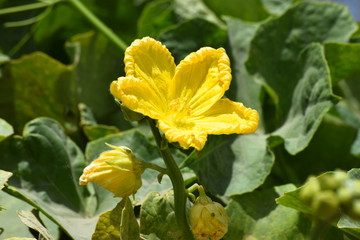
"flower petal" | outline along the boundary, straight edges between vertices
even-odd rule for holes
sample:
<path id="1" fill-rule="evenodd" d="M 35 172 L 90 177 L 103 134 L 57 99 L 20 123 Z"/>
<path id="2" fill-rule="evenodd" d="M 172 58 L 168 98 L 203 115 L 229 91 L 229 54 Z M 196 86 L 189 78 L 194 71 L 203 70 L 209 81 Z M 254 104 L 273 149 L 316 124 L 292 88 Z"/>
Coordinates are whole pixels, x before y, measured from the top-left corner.
<path id="1" fill-rule="evenodd" d="M 130 109 L 148 116 L 151 118 L 158 119 L 167 108 L 167 104 L 160 99 L 156 93 L 155 89 L 151 88 L 147 83 L 131 76 L 127 77 L 120 77 L 117 81 L 113 81 L 111 85 L 110 90 L 111 94 L 117 98 L 122 101 L 122 103 Z"/>
<path id="2" fill-rule="evenodd" d="M 179 116 L 179 114 L 173 114 L 173 116 L 169 118 L 159 120 L 159 127 L 169 142 L 178 142 L 183 149 L 188 149 L 189 147 L 193 147 L 200 151 L 203 148 L 206 142 L 208 134 L 231 134 L 235 133 L 240 134 L 251 133 L 257 130 L 259 117 L 257 111 L 250 108 L 246 108 L 242 103 L 233 102 L 228 99 L 221 99 L 212 106 L 212 107 L 201 116 Z"/>
<path id="3" fill-rule="evenodd" d="M 136 40 L 126 50 L 124 59 L 126 76 L 132 76 L 145 82 L 152 88 L 157 97 L 165 101 L 167 96 L 169 83 L 173 78 L 176 66 L 173 58 L 167 48 L 158 41 L 148 37 Z"/>
<path id="4" fill-rule="evenodd" d="M 175 101 L 186 102 L 188 111 L 190 109 L 190 115 L 199 115 L 207 110 L 224 95 L 224 93 L 229 87 L 231 80 L 231 72 L 229 59 L 224 49 L 223 48 L 215 49 L 209 47 L 205 47 L 195 52 L 190 54 L 183 60 L 180 63 L 176 68 L 175 76 L 170 88 L 169 95 L 169 99 Z"/>
<path id="5" fill-rule="evenodd" d="M 165 135 L 166 139 L 170 142 L 178 142 L 182 148 L 187 149 L 193 147 L 198 150 L 201 150 L 204 146 L 207 140 L 207 133 L 200 129 L 196 129 L 193 123 L 186 121 L 186 119 L 181 119 L 178 121 L 184 121 L 182 122 L 173 121 L 175 122 L 164 122 L 163 120 L 159 120 L 158 123 L 160 129 Z"/>
<path id="6" fill-rule="evenodd" d="M 241 103 L 231 101 L 228 99 L 221 99 L 206 112 L 202 116 L 197 118 L 193 120 L 196 126 L 204 131 L 208 134 L 243 134 L 255 132 L 257 130 L 259 117 L 257 111 L 250 108 L 247 108 Z"/>

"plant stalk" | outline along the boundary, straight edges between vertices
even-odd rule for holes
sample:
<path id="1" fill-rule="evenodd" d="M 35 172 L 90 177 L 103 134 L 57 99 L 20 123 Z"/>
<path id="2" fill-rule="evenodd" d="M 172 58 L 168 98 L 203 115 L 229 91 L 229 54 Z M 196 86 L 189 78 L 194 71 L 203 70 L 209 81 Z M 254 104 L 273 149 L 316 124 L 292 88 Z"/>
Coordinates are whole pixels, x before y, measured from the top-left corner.
<path id="1" fill-rule="evenodd" d="M 88 19 L 91 23 L 109 39 L 122 50 L 125 51 L 128 46 L 127 45 L 123 40 L 119 37 L 108 27 L 100 20 L 79 0 L 68 0 L 74 7 Z"/>
<path id="2" fill-rule="evenodd" d="M 0 9 L 0 15 L 14 13 L 31 10 L 47 7 L 54 4 L 56 2 L 38 2 L 40 3 L 35 3 L 23 5 L 12 7 L 7 8 L 3 9 Z"/>
<path id="3" fill-rule="evenodd" d="M 190 230 L 186 215 L 186 210 L 187 190 L 185 189 L 184 180 L 180 171 L 180 170 L 172 156 L 167 143 L 168 142 L 164 143 L 157 127 L 154 120 L 147 118 L 149 124 L 161 154 L 167 167 L 167 173 L 172 183 L 174 192 L 175 210 L 175 215 L 178 226 L 182 230 L 184 235 L 184 239 L 189 240 L 194 239 L 192 234 Z"/>

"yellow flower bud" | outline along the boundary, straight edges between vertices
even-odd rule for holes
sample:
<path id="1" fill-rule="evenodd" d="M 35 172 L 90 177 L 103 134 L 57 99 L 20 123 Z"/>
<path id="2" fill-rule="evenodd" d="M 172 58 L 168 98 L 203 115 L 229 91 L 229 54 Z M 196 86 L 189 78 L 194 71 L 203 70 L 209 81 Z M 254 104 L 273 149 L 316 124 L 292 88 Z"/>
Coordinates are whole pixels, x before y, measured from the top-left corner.
<path id="1" fill-rule="evenodd" d="M 200 196 L 199 196 L 190 210 L 189 217 L 190 224 L 191 226 L 191 230 L 197 240 L 208 240 L 209 238 L 212 240 L 219 240 L 224 236 L 228 229 L 228 225 L 229 219 L 225 212 L 225 210 L 222 205 L 216 202 L 213 202 L 210 198 L 206 196 L 202 186 L 199 187 Z"/>
<path id="2" fill-rule="evenodd" d="M 114 149 L 103 152 L 100 156 L 84 169 L 83 173 L 79 180 L 80 185 L 85 185 L 89 182 L 94 182 L 115 194 L 116 197 L 126 197 L 135 193 L 142 186 L 141 176 L 145 168 L 144 164 L 141 160 L 137 159 L 129 148 L 125 147 L 118 147 L 108 144 L 107 145 Z"/>

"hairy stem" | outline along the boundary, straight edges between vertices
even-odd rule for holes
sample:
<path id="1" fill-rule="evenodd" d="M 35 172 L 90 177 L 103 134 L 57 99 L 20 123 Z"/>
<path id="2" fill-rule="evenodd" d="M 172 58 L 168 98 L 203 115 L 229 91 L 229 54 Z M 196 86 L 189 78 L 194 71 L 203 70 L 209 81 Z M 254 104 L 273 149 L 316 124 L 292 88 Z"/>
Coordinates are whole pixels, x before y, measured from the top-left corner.
<path id="1" fill-rule="evenodd" d="M 126 43 L 109 28 L 90 11 L 88 9 L 80 0 L 68 0 L 72 5 L 90 21 L 96 28 L 100 31 L 110 40 L 121 49 L 125 51 L 127 47 L 128 47 Z"/>
<path id="2" fill-rule="evenodd" d="M 181 173 L 179 168 L 174 160 L 168 147 L 168 144 L 163 142 L 159 131 L 155 124 L 154 120 L 148 118 L 147 119 L 161 154 L 167 167 L 167 173 L 172 183 L 174 192 L 175 210 L 175 215 L 177 223 L 179 227 L 183 232 L 185 239 L 189 240 L 194 239 L 192 234 L 190 231 L 188 221 L 187 223 L 186 210 L 187 190 L 185 189 L 184 180 Z"/>

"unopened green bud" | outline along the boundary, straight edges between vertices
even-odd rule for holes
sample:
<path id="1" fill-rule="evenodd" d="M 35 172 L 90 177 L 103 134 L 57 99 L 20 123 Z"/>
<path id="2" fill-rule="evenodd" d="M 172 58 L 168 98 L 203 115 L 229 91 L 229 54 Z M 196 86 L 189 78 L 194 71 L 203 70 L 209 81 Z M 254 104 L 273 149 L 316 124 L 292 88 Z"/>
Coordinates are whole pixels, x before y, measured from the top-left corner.
<path id="1" fill-rule="evenodd" d="M 346 182 L 346 186 L 351 189 L 353 197 L 356 198 L 360 198 L 360 180 L 356 179 L 354 180 L 352 179 Z"/>
<path id="2" fill-rule="evenodd" d="M 346 213 L 346 214 L 353 219 L 357 221 L 359 221 L 360 219 L 360 201 L 359 199 L 355 199 L 352 203 L 352 207 L 349 212 L 348 210 Z"/>
<path id="3" fill-rule="evenodd" d="M 328 174 L 323 176 L 319 178 L 321 189 L 322 190 L 335 190 L 343 185 L 347 177 L 345 172 L 344 174 L 342 174 L 344 173 L 339 171 L 332 174 Z M 345 174 L 345 176 L 343 175 Z"/>
<path id="4" fill-rule="evenodd" d="M 345 187 L 342 187 L 338 189 L 337 194 L 336 194 L 340 203 L 342 208 L 346 211 L 346 210 L 351 209 L 352 205 L 353 196 L 352 192 L 349 188 Z"/>
<path id="5" fill-rule="evenodd" d="M 336 195 L 333 191 L 329 190 L 325 190 L 327 191 L 322 191 L 317 193 L 314 197 L 312 202 L 311 207 L 314 211 L 316 216 L 326 221 L 333 221 L 337 218 L 338 218 L 340 213 L 339 208 L 339 201 Z"/>
<path id="6" fill-rule="evenodd" d="M 317 178 L 315 177 L 310 177 L 305 184 L 300 192 L 300 198 L 305 204 L 310 205 L 312 201 L 314 195 L 320 191 L 320 184 Z"/>

